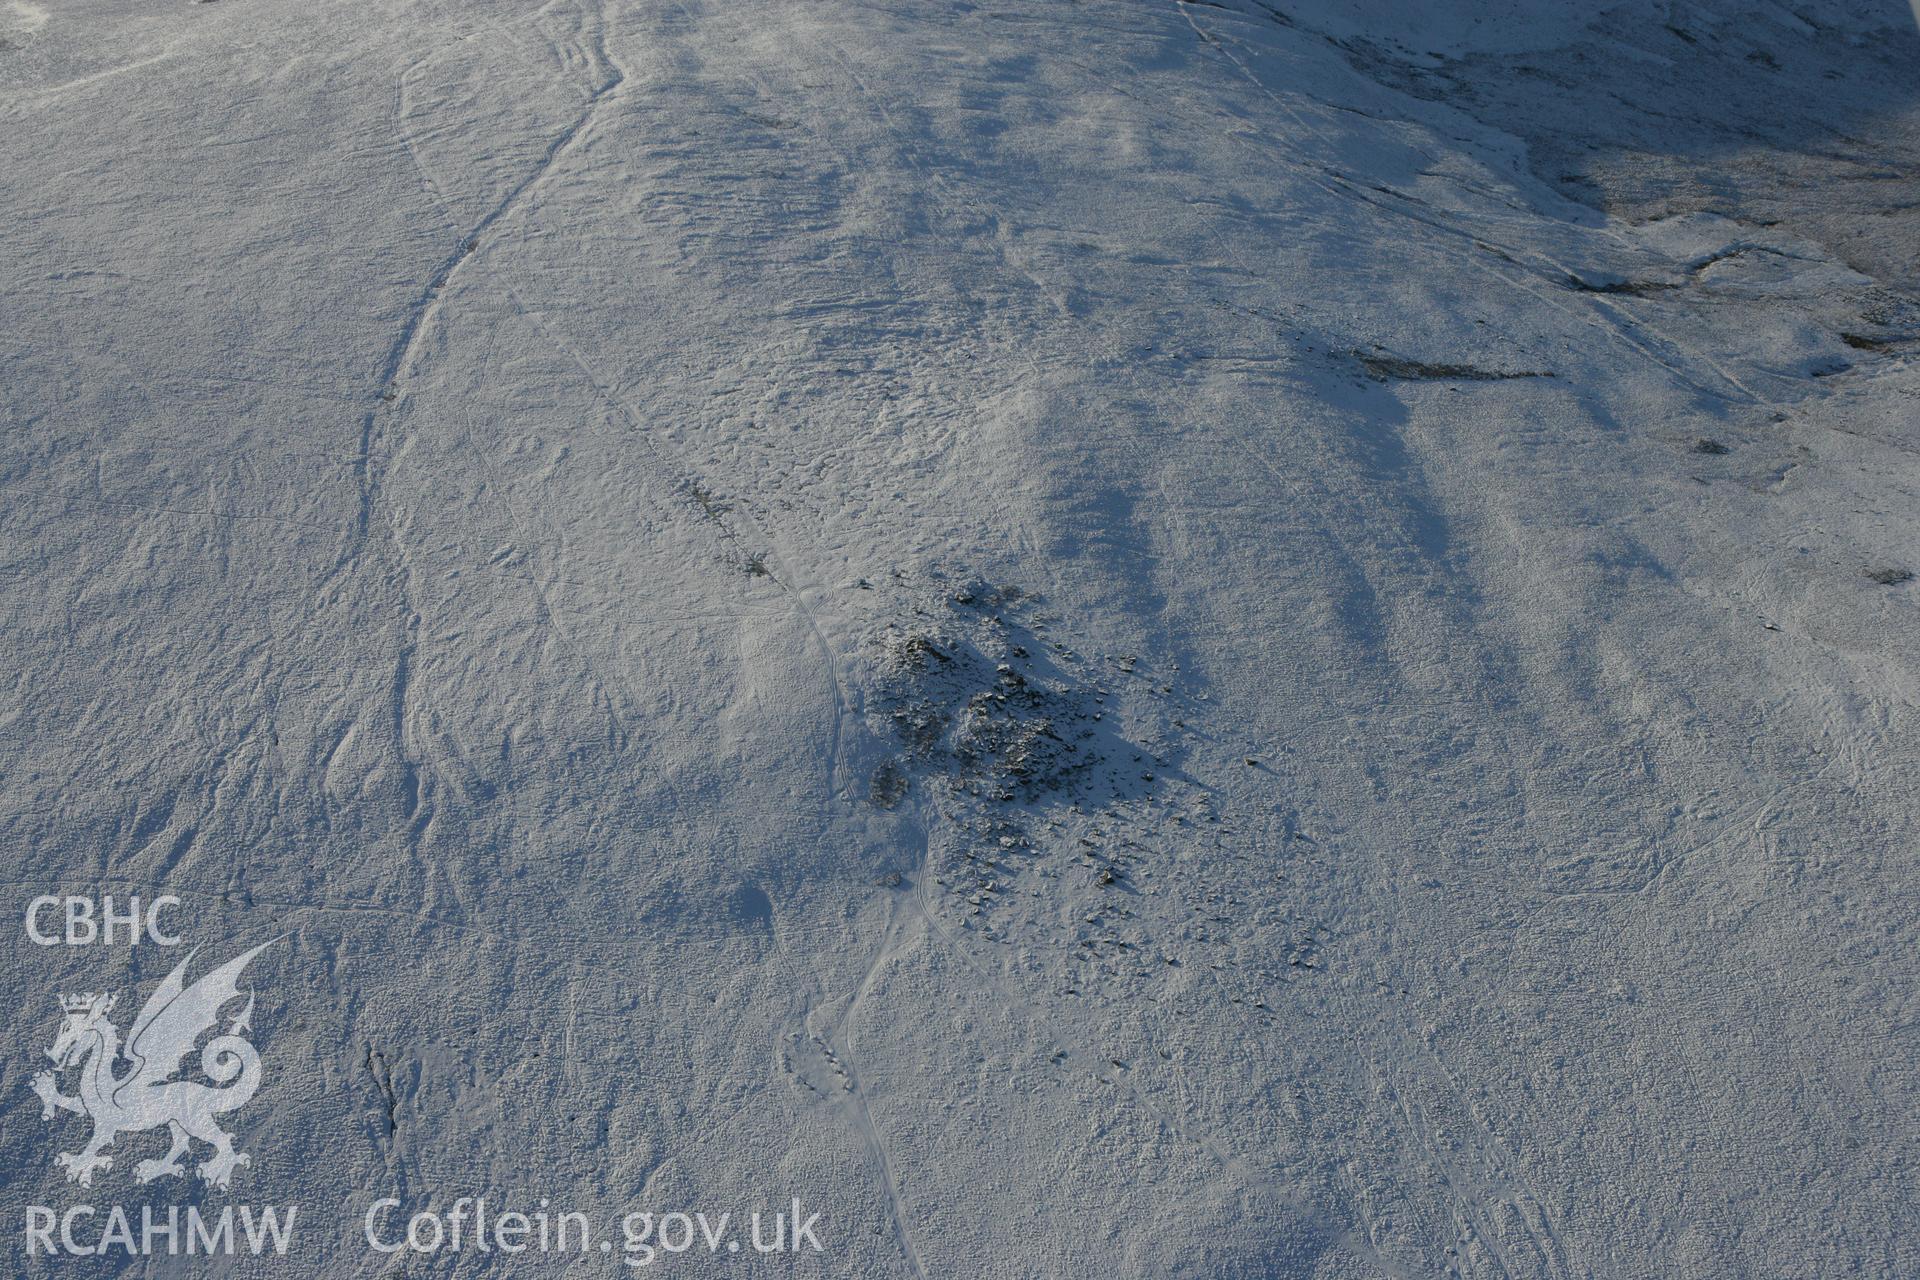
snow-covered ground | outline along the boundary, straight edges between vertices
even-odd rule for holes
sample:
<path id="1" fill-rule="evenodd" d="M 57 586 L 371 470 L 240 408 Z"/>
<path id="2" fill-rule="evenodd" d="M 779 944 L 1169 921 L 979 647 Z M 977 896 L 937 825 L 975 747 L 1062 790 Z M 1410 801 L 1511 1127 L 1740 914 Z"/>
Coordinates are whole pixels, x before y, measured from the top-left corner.
<path id="1" fill-rule="evenodd" d="M 1920 34 L 1901 0 L 1402 3 L 1398 0 L 395 0 L 8 0 L 0 6 L 0 840 L 12 920 L 43 896 L 179 898 L 160 920 L 181 947 L 0 945 L 13 1025 L 0 1056 L 0 1227 L 24 1276 L 629 1275 L 633 1254 L 379 1253 L 363 1227 L 377 1199 L 439 1214 L 480 1193 L 498 1210 L 818 1212 L 822 1251 L 661 1254 L 667 1273 L 884 1277 L 1892 1277 L 1920 1275 L 1920 841 L 1914 832 L 1920 563 Z M 55 1166 L 90 1130 L 34 1096 L 70 992 L 117 992 L 120 1031 L 192 946 L 191 976 L 276 937 L 247 971 L 261 1092 L 224 1121 L 250 1159 L 226 1188 L 133 1172 L 166 1138 L 126 1132 L 84 1188 Z M 285 1257 L 45 1256 L 22 1223 L 75 1206 L 298 1205 L 298 1239 Z"/>

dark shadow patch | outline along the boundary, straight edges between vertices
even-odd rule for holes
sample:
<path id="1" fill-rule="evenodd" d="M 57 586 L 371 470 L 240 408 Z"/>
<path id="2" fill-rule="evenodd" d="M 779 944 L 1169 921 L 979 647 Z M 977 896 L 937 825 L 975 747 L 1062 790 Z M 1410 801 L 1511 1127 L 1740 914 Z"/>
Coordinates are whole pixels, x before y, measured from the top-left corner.
<path id="1" fill-rule="evenodd" d="M 744 884 L 735 889 L 730 900 L 730 914 L 735 921 L 746 927 L 771 929 L 773 922 L 773 904 L 768 894 L 756 885 Z"/>
<path id="2" fill-rule="evenodd" d="M 1514 371 L 1491 369 L 1462 364 L 1425 362 L 1378 352 L 1374 353 L 1354 352 L 1354 358 L 1370 377 L 1378 381 L 1417 380 L 1452 381 L 1494 381 L 1554 377 L 1551 372 L 1522 370 Z"/>
<path id="3" fill-rule="evenodd" d="M 1920 97 L 1920 38 L 1906 0 L 1860 0 L 1842 27 L 1782 8 L 1693 5 L 1687 24 L 1656 25 L 1627 10 L 1599 10 L 1563 47 L 1421 60 L 1385 41 L 1334 41 L 1356 70 L 1381 84 L 1455 110 L 1523 140 L 1533 172 L 1568 199 L 1635 224 L 1689 213 L 1712 213 L 1756 225 L 1777 225 L 1818 243 L 1850 267 L 1898 289 L 1920 290 L 1920 155 L 1906 121 Z"/>
<path id="4" fill-rule="evenodd" d="M 1650 296 L 1680 288 L 1679 284 L 1672 282 L 1620 279 L 1590 280 L 1577 275 L 1569 275 L 1567 279 L 1568 287 L 1578 292 L 1617 296 L 1630 296 L 1637 297 Z"/>

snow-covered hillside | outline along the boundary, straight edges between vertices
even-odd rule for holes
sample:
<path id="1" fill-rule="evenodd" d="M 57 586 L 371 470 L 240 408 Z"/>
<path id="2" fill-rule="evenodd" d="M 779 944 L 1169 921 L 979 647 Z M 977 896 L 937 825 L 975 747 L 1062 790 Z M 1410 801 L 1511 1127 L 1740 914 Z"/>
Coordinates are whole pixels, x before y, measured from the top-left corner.
<path id="1" fill-rule="evenodd" d="M 1901 0 L 1644 0 L 1610 5 L 1366 0 L 394 0 L 0 0 L 0 843 L 15 935 L 0 951 L 14 1022 L 0 1057 L 0 1220 L 28 1277 L 630 1275 L 622 1215 L 683 1213 L 817 1212 L 820 1250 L 695 1245 L 651 1259 L 669 1274 L 885 1277 L 1891 1277 L 1920 1275 L 1920 876 L 1914 777 L 1920 697 L 1920 34 Z M 259 1094 L 220 1121 L 248 1157 L 226 1185 L 135 1168 L 168 1150 L 160 1128 L 122 1132 L 83 1186 L 66 1165 L 110 1105 L 78 1084 L 89 992 L 133 1050 L 147 999 L 265 942 L 215 1028 L 258 1046 Z M 285 1256 L 140 1256 L 101 1234 L 111 1217 L 297 1205 Z M 481 1195 L 494 1213 L 579 1210 L 611 1248 L 547 1254 L 377 1248 Z M 64 945 L 63 899 L 175 898 L 143 945 Z"/>

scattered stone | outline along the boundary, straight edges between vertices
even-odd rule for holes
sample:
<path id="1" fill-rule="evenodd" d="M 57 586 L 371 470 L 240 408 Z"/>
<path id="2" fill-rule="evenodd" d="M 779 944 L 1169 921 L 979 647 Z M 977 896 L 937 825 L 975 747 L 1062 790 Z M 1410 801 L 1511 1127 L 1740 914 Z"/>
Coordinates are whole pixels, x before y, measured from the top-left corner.
<path id="1" fill-rule="evenodd" d="M 868 800 L 875 808 L 892 809 L 904 796 L 908 788 L 908 777 L 895 760 L 881 762 L 870 779 Z"/>

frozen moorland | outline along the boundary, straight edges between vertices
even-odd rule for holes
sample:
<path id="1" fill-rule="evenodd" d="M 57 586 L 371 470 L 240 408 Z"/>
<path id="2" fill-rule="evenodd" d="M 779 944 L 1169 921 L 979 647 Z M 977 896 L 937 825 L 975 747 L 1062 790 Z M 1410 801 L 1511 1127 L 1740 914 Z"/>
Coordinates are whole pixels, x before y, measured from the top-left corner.
<path id="1" fill-rule="evenodd" d="M 501 1208 L 819 1211 L 822 1253 L 663 1255 L 668 1273 L 877 1277 L 1888 1277 L 1920 1275 L 1920 886 L 1914 773 L 1920 697 L 1920 37 L 1902 0 L 1402 4 L 1399 0 L 395 0 L 0 0 L 0 838 L 13 922 L 41 895 L 179 897 L 162 921 L 183 947 L 0 945 L 14 1023 L 0 1056 L 0 1220 L 15 1275 L 325 1277 L 632 1274 L 622 1257 L 375 1252 L 361 1222 L 378 1197 L 433 1212 L 483 1192 Z M 89 1131 L 35 1096 L 69 993 L 115 991 L 120 1030 L 192 946 L 194 973 L 274 938 L 246 973 L 261 1092 L 225 1122 L 250 1160 L 226 1186 L 133 1172 L 166 1138 L 126 1132 L 86 1187 L 54 1163 Z M 284 1259 L 32 1255 L 22 1214 L 92 1205 L 298 1204 L 300 1237 Z"/>

